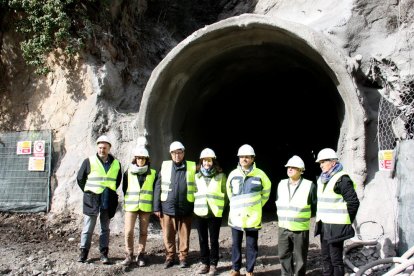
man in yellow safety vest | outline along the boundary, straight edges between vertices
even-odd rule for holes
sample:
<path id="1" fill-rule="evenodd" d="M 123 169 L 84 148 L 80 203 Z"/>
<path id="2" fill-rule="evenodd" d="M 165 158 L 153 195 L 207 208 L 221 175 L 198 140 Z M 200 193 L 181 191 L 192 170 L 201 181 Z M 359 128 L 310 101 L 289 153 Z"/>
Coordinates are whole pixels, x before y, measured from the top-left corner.
<path id="1" fill-rule="evenodd" d="M 281 276 L 304 276 L 306 273 L 306 265 L 309 242 L 309 238 L 310 218 L 316 214 L 317 194 L 316 185 L 311 181 L 303 178 L 302 175 L 305 169 L 305 165 L 302 159 L 295 155 L 290 158 L 285 166 L 287 170 L 288 179 L 281 180 L 277 187 L 276 202 L 278 221 L 278 253 L 281 266 Z"/>
<path id="2" fill-rule="evenodd" d="M 187 161 L 184 159 L 185 153 L 185 148 L 181 142 L 176 141 L 170 144 L 170 150 L 171 160 L 163 161 L 160 172 L 154 187 L 154 213 L 160 220 L 163 233 L 163 237 L 166 253 L 166 258 L 164 266 L 165 269 L 169 268 L 174 265 L 176 250 L 176 238 L 177 232 L 179 237 L 179 244 L 178 248 L 179 252 L 180 268 L 185 268 L 189 267 L 188 258 L 190 236 L 192 217 L 194 206 L 196 163 L 192 161 Z"/>
<path id="3" fill-rule="evenodd" d="M 122 179 L 122 175 L 120 162 L 109 153 L 112 144 L 106 135 L 102 135 L 96 141 L 98 153 L 84 160 L 78 173 L 77 178 L 77 182 L 83 193 L 83 203 L 84 223 L 81 235 L 81 240 L 79 262 L 85 262 L 87 259 L 92 240 L 92 236 L 99 214 L 101 229 L 99 243 L 99 249 L 101 254 L 100 259 L 104 264 L 108 264 L 109 260 L 108 255 L 110 230 L 109 226 L 110 220 L 115 214 L 118 203 L 118 196 L 116 191 L 120 184 Z"/>
<path id="4" fill-rule="evenodd" d="M 266 174 L 255 165 L 254 161 L 256 156 L 253 148 L 250 145 L 246 144 L 240 147 L 238 151 L 239 162 L 237 168 L 230 173 L 226 185 L 227 193 L 230 203 L 230 207 L 228 223 L 232 230 L 232 267 L 231 276 L 240 276 L 240 272 L 242 261 L 241 247 L 244 233 L 246 234 L 246 266 L 247 276 L 252 276 L 258 252 L 258 231 L 261 227 L 262 219 L 262 208 L 269 198 L 271 187 L 271 182 Z"/>

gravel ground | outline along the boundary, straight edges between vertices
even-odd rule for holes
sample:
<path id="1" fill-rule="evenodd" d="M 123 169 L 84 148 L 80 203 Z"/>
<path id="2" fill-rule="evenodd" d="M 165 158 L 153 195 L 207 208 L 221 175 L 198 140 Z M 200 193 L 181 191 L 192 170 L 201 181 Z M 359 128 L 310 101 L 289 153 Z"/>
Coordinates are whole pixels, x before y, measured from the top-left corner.
<path id="1" fill-rule="evenodd" d="M 125 267 L 120 264 L 124 257 L 124 235 L 111 235 L 109 256 L 111 261 L 110 265 L 104 265 L 99 261 L 98 238 L 95 234 L 88 263 L 80 263 L 76 262 L 79 252 L 81 221 L 77 215 L 68 214 L 64 215 L 7 213 L 0 213 L 0 256 L 0 275 L 136 275 L 194 275 L 199 266 L 198 257 L 199 248 L 197 231 L 193 228 L 191 235 L 189 261 L 191 267 L 182 269 L 177 266 L 167 269 L 163 269 L 164 255 L 164 249 L 159 224 L 154 217 L 147 244 L 148 260 L 148 266 L 139 268 L 135 263 L 129 267 Z M 274 220 L 264 218 L 263 228 L 259 233 L 259 255 L 255 269 L 255 275 L 280 275 L 280 266 L 277 254 L 277 224 Z M 218 268 L 218 275 L 227 275 L 231 268 L 231 232 L 227 224 L 223 223 L 220 235 L 221 257 Z M 320 247 L 317 239 L 311 238 L 308 259 L 308 275 L 321 275 L 320 256 Z M 242 269 L 243 275 L 246 270 Z"/>

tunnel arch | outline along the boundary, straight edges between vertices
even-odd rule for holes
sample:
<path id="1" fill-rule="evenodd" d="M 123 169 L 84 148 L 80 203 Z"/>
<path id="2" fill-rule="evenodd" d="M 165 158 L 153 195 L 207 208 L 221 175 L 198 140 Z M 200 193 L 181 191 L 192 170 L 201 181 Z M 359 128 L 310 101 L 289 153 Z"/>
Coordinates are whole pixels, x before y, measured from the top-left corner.
<path id="1" fill-rule="evenodd" d="M 364 183 L 366 167 L 365 162 L 364 112 L 349 68 L 350 60 L 326 37 L 303 25 L 261 15 L 245 14 L 209 25 L 195 32 L 180 43 L 166 56 L 154 70 L 146 86 L 139 111 L 138 126 L 140 134 L 146 135 L 153 162 L 158 169 L 162 160 L 169 159 L 168 146 L 173 140 L 180 140 L 186 147 L 186 157 L 190 160 L 197 160 L 200 152 L 205 146 L 213 148 L 227 173 L 237 165 L 237 149 L 244 143 L 250 144 L 256 149 L 257 165 L 270 175 L 273 185 L 286 176 L 284 165 L 289 157 L 296 153 L 305 159 L 307 177 L 314 179 L 320 172 L 313 160 L 318 151 L 327 146 L 337 150 L 346 168 L 356 179 L 358 183 Z"/>

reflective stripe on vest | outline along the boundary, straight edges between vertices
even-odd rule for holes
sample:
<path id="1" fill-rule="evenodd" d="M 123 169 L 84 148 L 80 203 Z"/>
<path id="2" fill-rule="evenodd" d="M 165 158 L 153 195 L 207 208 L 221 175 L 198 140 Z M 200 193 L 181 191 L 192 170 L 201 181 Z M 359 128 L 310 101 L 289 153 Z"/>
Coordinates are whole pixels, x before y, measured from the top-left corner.
<path id="1" fill-rule="evenodd" d="M 225 201 L 225 195 L 222 191 L 223 183 L 225 180 L 224 174 L 221 173 L 211 178 L 209 185 L 207 186 L 204 176 L 198 175 L 196 176 L 195 180 L 197 191 L 195 194 L 194 213 L 199 216 L 206 216 L 208 213 L 208 208 L 209 206 L 215 217 L 222 217 Z"/>
<path id="2" fill-rule="evenodd" d="M 277 190 L 278 198 L 276 202 L 278 219 L 278 223 L 279 227 L 282 227 L 292 231 L 300 231 L 309 230 L 310 225 L 311 211 L 311 207 L 308 203 L 308 199 L 311 187 L 312 182 L 303 178 L 299 186 L 291 199 L 290 200 L 290 196 L 288 186 L 288 179 L 283 179 L 279 184 Z"/>
<path id="3" fill-rule="evenodd" d="M 324 185 L 319 178 L 318 181 L 318 193 L 317 214 L 316 221 L 320 220 L 324 223 L 335 224 L 351 224 L 349 214 L 347 208 L 347 204 L 341 195 L 334 192 L 334 187 L 339 178 L 344 175 L 349 175 L 343 171 L 340 171 L 333 176 L 327 184 L 325 189 L 323 190 Z M 354 190 L 356 187 L 355 182 L 354 184 Z"/>
<path id="4" fill-rule="evenodd" d="M 161 168 L 161 181 L 162 179 L 161 188 L 161 201 L 166 201 L 169 193 L 172 189 L 170 188 L 171 182 L 172 161 L 163 161 Z M 195 184 L 196 163 L 191 161 L 186 161 L 186 171 L 187 193 L 187 202 L 194 202 Z"/>
<path id="5" fill-rule="evenodd" d="M 150 171 L 151 173 L 147 175 L 141 189 L 138 179 L 137 175 L 132 173 L 128 170 L 128 186 L 124 200 L 124 207 L 125 211 L 136 211 L 140 210 L 146 212 L 153 212 L 153 189 L 155 178 L 156 171 L 152 169 Z"/>
<path id="6" fill-rule="evenodd" d="M 96 155 L 89 157 L 90 167 L 90 172 L 88 176 L 84 191 L 90 191 L 96 194 L 101 194 L 106 187 L 116 192 L 116 182 L 117 178 L 120 168 L 120 164 L 118 160 L 114 159 L 107 173 L 101 162 Z"/>
<path id="7" fill-rule="evenodd" d="M 266 202 L 268 200 L 271 188 L 271 183 L 267 176 L 264 172 L 253 165 L 253 170 L 246 176 L 243 172 L 240 168 L 232 171 L 229 176 L 226 183 L 227 191 L 230 201 L 230 209 L 228 223 L 231 227 L 246 229 L 251 228 L 260 229 L 262 220 L 262 207 Z M 242 183 L 235 181 L 239 186 L 236 190 L 244 191 L 246 177 L 252 179 L 250 188 L 254 190 L 244 194 L 232 195 L 233 186 L 233 179 L 243 178 Z M 253 186 L 260 187 L 260 191 L 253 187 Z"/>

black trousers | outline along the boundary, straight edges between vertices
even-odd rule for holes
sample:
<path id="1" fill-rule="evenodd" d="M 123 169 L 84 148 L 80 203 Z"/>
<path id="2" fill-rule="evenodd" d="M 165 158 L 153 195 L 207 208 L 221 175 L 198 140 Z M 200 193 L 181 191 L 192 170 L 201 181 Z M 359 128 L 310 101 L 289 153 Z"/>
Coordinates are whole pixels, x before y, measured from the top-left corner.
<path id="1" fill-rule="evenodd" d="M 283 228 L 279 228 L 278 235 L 278 252 L 279 258 L 281 265 L 281 276 L 306 276 L 306 267 L 308 250 L 309 242 L 309 231 L 291 231 L 287 229 Z"/>
<path id="2" fill-rule="evenodd" d="M 219 258 L 219 236 L 222 219 L 221 217 L 216 217 L 204 218 L 196 216 L 198 236 L 199 236 L 200 253 L 201 263 L 208 265 L 213 265 L 217 266 Z M 210 237 L 210 244 L 209 241 L 209 235 Z"/>
<path id="3" fill-rule="evenodd" d="M 329 243 L 323 238 L 323 234 L 322 232 L 320 237 L 321 241 L 321 247 L 323 267 L 323 276 L 343 276 L 345 272 L 344 264 L 343 259 L 343 255 L 344 241 L 337 242 L 333 243 Z"/>
<path id="4" fill-rule="evenodd" d="M 241 251 L 242 247 L 242 242 L 244 233 L 246 233 L 246 272 L 253 272 L 257 256 L 258 256 L 258 230 L 248 231 L 242 231 L 232 228 L 232 269 L 238 271 L 241 269 L 242 261 L 242 255 Z"/>

